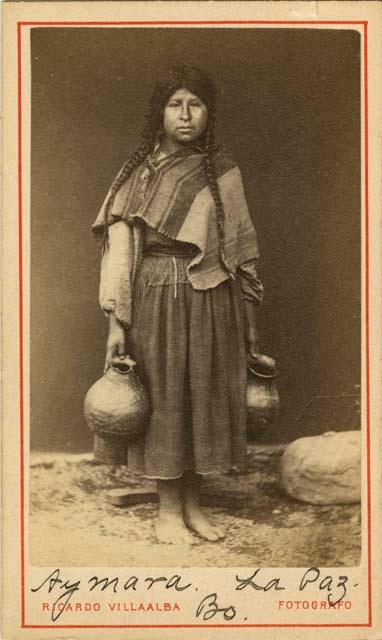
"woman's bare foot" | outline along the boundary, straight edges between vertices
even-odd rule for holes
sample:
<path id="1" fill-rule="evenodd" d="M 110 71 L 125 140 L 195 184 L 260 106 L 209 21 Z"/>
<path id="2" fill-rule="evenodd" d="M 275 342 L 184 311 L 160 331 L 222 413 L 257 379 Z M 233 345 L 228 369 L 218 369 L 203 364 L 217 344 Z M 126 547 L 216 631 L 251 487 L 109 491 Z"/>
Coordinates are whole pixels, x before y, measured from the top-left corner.
<path id="1" fill-rule="evenodd" d="M 186 472 L 184 476 L 183 495 L 184 495 L 183 508 L 183 515 L 186 525 L 208 541 L 217 541 L 225 537 L 225 533 L 220 529 L 212 524 L 203 513 L 200 506 L 201 482 L 201 478 L 193 472 Z"/>
<path id="2" fill-rule="evenodd" d="M 206 517 L 198 506 L 192 505 L 194 506 L 185 506 L 184 511 L 184 521 L 188 527 L 205 539 L 209 541 L 217 541 L 222 539 L 225 537 L 225 533 L 219 528 L 213 525 Z"/>
<path id="3" fill-rule="evenodd" d="M 154 525 L 157 539 L 159 543 L 184 545 L 192 544 L 192 537 L 185 524 L 181 515 L 177 513 L 162 513 L 160 512 L 157 520 Z"/>
<path id="4" fill-rule="evenodd" d="M 193 539 L 183 520 L 183 509 L 182 511 L 183 501 L 182 495 L 183 487 L 183 478 L 175 478 L 177 479 L 161 480 L 157 480 L 157 487 L 159 496 L 160 506 L 158 518 L 155 524 L 155 529 L 158 542 L 168 544 L 176 544 L 183 545 L 192 543 Z"/>

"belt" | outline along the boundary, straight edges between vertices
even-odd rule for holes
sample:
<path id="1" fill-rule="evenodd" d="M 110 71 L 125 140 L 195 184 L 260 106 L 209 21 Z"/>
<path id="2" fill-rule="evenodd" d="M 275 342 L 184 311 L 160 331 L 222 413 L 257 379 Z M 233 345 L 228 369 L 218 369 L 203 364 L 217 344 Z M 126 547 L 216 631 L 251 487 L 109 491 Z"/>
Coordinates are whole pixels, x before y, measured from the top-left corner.
<path id="1" fill-rule="evenodd" d="M 196 252 L 193 248 L 178 247 L 160 247 L 150 248 L 144 249 L 142 253 L 143 257 L 161 257 L 190 258 L 190 259 L 194 257 Z"/>
<path id="2" fill-rule="evenodd" d="M 191 252 L 191 248 L 186 252 L 185 248 L 181 247 L 162 247 L 158 247 L 156 248 L 143 250 L 142 257 L 166 257 L 166 256 L 172 260 L 173 267 L 174 271 L 174 298 L 177 299 L 178 287 L 178 270 L 177 259 L 182 258 L 186 258 L 191 259 L 195 255 L 195 251 Z"/>

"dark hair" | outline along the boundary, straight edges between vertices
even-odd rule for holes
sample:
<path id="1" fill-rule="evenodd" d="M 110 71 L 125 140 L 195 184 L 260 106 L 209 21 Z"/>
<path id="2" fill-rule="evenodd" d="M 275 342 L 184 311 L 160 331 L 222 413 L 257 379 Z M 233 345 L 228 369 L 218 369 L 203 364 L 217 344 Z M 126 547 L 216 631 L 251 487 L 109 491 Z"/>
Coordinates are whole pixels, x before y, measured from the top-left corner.
<path id="1" fill-rule="evenodd" d="M 214 122 L 216 106 L 216 92 L 214 84 L 209 75 L 204 71 L 196 67 L 183 65 L 169 70 L 157 80 L 149 104 L 149 112 L 146 117 L 147 123 L 143 135 L 150 144 L 155 144 L 158 132 L 162 129 L 163 123 L 164 109 L 170 97 L 179 89 L 185 88 L 199 97 L 207 107 L 208 111 L 208 124 L 207 129 L 211 129 L 210 124 Z M 204 147 L 205 140 L 200 140 L 199 144 Z"/>
<path id="2" fill-rule="evenodd" d="M 198 96 L 208 108 L 207 128 L 196 144 L 206 153 L 205 162 L 205 171 L 215 204 L 218 235 L 219 241 L 219 258 L 223 267 L 231 274 L 226 261 L 224 249 L 224 210 L 218 187 L 214 162 L 214 153 L 217 147 L 215 141 L 215 125 L 217 94 L 214 83 L 209 75 L 204 70 L 193 66 L 183 65 L 170 69 L 157 80 L 149 104 L 149 111 L 146 117 L 146 125 L 142 133 L 143 141 L 124 165 L 111 186 L 110 195 L 105 207 L 105 224 L 104 247 L 107 242 L 107 228 L 108 214 L 112 206 L 116 194 L 137 166 L 141 164 L 147 155 L 152 153 L 160 132 L 163 127 L 164 109 L 170 97 L 178 90 L 184 88 Z"/>

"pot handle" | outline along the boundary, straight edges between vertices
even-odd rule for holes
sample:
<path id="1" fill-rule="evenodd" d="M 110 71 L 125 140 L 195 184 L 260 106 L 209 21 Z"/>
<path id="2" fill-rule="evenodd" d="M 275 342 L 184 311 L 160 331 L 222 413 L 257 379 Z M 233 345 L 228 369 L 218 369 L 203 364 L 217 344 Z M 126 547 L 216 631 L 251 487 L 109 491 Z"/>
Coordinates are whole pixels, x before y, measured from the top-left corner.
<path id="1" fill-rule="evenodd" d="M 263 374 L 257 371 L 253 368 L 248 366 L 248 371 L 256 377 L 258 378 L 271 380 L 269 379 L 274 379 L 278 376 L 279 372 L 278 370 L 275 370 L 275 372 L 271 374 Z"/>
<path id="2" fill-rule="evenodd" d="M 111 361 L 111 368 L 121 374 L 125 374 L 130 373 L 135 366 L 136 366 L 136 362 L 128 355 L 123 355 L 121 356 L 114 356 Z"/>
<path id="3" fill-rule="evenodd" d="M 270 357 L 263 354 L 257 354 L 254 356 L 248 356 L 247 363 L 248 370 L 255 376 L 259 378 L 268 379 L 273 379 L 277 377 L 278 371 L 276 363 L 274 359 Z"/>

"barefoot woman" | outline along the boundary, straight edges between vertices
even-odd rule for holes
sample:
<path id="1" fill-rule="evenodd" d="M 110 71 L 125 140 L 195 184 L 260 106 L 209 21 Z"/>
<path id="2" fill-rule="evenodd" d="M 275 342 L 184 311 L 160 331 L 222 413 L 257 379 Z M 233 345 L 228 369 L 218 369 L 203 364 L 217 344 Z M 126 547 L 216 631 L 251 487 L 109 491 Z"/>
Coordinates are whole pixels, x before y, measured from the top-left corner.
<path id="1" fill-rule="evenodd" d="M 129 352 L 137 361 L 141 378 L 150 394 L 151 417 L 143 440 L 128 448 L 129 469 L 156 480 L 160 502 L 159 516 L 155 526 L 158 540 L 167 543 L 189 541 L 191 529 L 207 540 L 215 541 L 224 536 L 221 530 L 208 521 L 200 507 L 200 483 L 203 476 L 244 467 L 246 454 L 246 352 L 257 353 L 255 309 L 262 299 L 262 286 L 256 274 L 257 245 L 255 232 L 249 216 L 239 169 L 214 138 L 216 94 L 211 78 L 199 68 L 183 66 L 171 70 L 157 82 L 151 99 L 144 141 L 122 168 L 113 183 L 92 229 L 103 241 L 100 295 L 101 306 L 109 316 L 110 325 L 105 365 L 107 369 L 114 354 Z"/>

